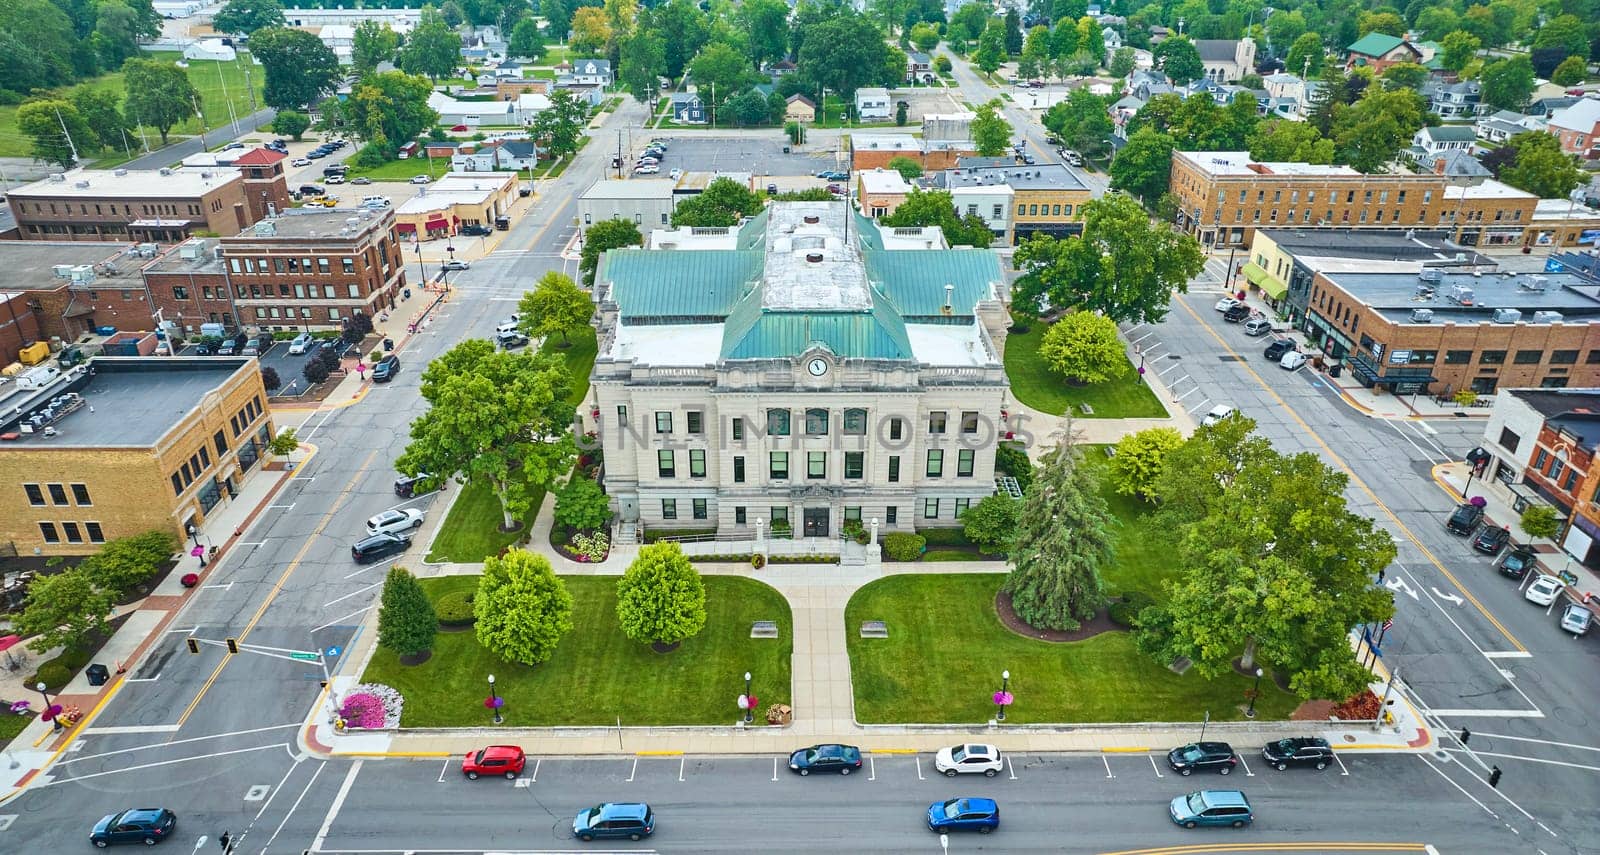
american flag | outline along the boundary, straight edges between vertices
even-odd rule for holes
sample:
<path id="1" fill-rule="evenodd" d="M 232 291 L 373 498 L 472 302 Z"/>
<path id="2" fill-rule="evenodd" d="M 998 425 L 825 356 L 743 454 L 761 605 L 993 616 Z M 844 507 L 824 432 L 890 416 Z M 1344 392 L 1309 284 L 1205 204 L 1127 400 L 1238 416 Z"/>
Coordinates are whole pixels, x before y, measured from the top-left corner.
<path id="1" fill-rule="evenodd" d="M 1392 618 L 1385 620 L 1382 626 L 1383 631 L 1387 632 L 1386 631 L 1392 628 L 1394 622 Z"/>

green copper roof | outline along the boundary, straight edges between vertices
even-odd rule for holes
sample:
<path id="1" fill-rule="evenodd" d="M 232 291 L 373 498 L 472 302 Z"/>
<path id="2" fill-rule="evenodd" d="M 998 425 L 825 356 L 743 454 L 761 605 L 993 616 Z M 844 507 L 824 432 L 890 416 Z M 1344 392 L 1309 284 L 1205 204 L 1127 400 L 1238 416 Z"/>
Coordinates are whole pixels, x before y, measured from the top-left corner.
<path id="1" fill-rule="evenodd" d="M 845 312 L 803 312 L 766 310 L 762 308 L 760 294 L 754 293 L 744 299 L 730 314 L 725 326 L 721 357 L 725 359 L 781 358 L 801 353 L 815 344 L 824 345 L 837 356 L 851 358 L 910 359 L 913 353 L 903 321 L 884 300 L 875 300 L 871 311 Z"/>
<path id="2" fill-rule="evenodd" d="M 1363 37 L 1348 47 L 1346 51 L 1373 57 L 1380 57 L 1403 43 L 1403 39 L 1382 33 L 1372 32 Z"/>
<path id="3" fill-rule="evenodd" d="M 646 317 L 661 322 L 684 322 L 688 319 L 720 319 L 726 316 L 735 302 L 754 288 L 764 266 L 764 254 L 760 251 L 671 251 L 635 249 L 616 249 L 606 252 L 603 276 L 618 284 L 612 295 L 625 322 Z"/>
<path id="4" fill-rule="evenodd" d="M 946 283 L 955 286 L 951 295 L 952 315 L 969 317 L 978 302 L 989 297 L 992 283 L 1002 281 L 1003 276 L 997 257 L 992 251 L 977 249 L 953 249 L 949 250 L 912 250 L 867 252 L 864 257 L 869 279 L 898 309 L 904 317 L 933 317 L 943 315 Z"/>

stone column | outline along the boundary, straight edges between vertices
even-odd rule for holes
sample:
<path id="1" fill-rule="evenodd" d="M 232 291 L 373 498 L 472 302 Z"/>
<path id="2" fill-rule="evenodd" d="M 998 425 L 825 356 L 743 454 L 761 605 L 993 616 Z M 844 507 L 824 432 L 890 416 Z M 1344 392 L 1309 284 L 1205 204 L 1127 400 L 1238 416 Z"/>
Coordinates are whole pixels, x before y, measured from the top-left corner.
<path id="1" fill-rule="evenodd" d="M 870 544 L 876 546 L 878 542 L 879 519 L 873 517 L 870 522 Z"/>
<path id="2" fill-rule="evenodd" d="M 756 534 L 755 533 L 754 553 L 762 555 L 765 561 L 766 556 L 766 551 L 763 538 L 764 520 L 757 518 L 754 522 Z"/>

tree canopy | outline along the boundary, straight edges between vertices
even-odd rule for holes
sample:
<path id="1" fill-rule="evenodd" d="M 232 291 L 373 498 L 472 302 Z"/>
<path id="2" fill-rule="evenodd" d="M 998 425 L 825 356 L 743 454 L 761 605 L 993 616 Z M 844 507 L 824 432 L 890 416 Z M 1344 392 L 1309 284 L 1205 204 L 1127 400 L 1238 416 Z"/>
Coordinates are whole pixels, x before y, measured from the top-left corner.
<path id="1" fill-rule="evenodd" d="M 419 22 L 408 36 L 397 54 L 397 63 L 401 70 L 411 74 L 423 75 L 433 80 L 451 76 L 461 61 L 461 36 L 435 12 L 425 6 Z"/>
<path id="2" fill-rule="evenodd" d="M 617 584 L 617 618 L 623 633 L 632 640 L 664 647 L 677 644 L 700 633 L 706 625 L 706 593 L 699 574 L 676 542 L 667 541 L 644 545 Z"/>
<path id="3" fill-rule="evenodd" d="M 1024 494 L 1013 543 L 1008 558 L 1011 568 L 1002 590 L 1010 595 L 1015 613 L 1030 626 L 1047 629 L 1076 630 L 1106 602 L 1099 569 L 1112 559 L 1111 516 L 1100 496 L 1093 471 L 1082 463 L 1081 454 L 1070 441 L 1070 421 L 1056 445 L 1041 456 L 1033 480 Z"/>
<path id="4" fill-rule="evenodd" d="M 265 71 L 264 99 L 267 105 L 279 109 L 300 109 L 319 102 L 323 96 L 333 92 L 342 75 L 337 57 L 330 48 L 314 35 L 305 31 L 280 27 L 258 30 L 250 40 L 251 52 L 261 63 Z"/>
<path id="5" fill-rule="evenodd" d="M 382 593 L 378 618 L 378 644 L 401 656 L 416 656 L 431 649 L 438 630 L 438 618 L 431 602 L 414 576 L 402 567 L 394 566 L 389 570 Z"/>
<path id="6" fill-rule="evenodd" d="M 949 245 L 954 246 L 988 247 L 993 239 L 992 229 L 979 217 L 958 218 L 951 192 L 944 190 L 929 190 L 913 187 L 905 200 L 892 212 L 880 218 L 882 225 L 893 227 L 940 227 Z"/>
<path id="7" fill-rule="evenodd" d="M 745 217 L 752 216 L 762 210 L 761 198 L 742 184 L 729 178 L 722 177 L 714 180 L 707 185 L 704 191 L 679 202 L 672 214 L 671 220 L 673 227 L 731 227 Z"/>
<path id="8" fill-rule="evenodd" d="M 530 337 L 543 338 L 557 334 L 561 335 L 565 346 L 570 345 L 569 331 L 587 326 L 594 313 L 594 304 L 588 293 L 579 288 L 571 278 L 558 271 L 551 270 L 543 274 L 533 290 L 525 293 L 519 302 L 522 332 Z"/>
<path id="9" fill-rule="evenodd" d="M 126 93 L 126 111 L 137 123 L 156 128 L 165 145 L 170 129 L 196 114 L 200 95 L 191 83 L 185 70 L 170 62 L 163 62 L 151 59 L 130 59 L 123 66 L 124 82 Z M 269 73 L 268 92 L 271 86 Z"/>
<path id="10" fill-rule="evenodd" d="M 1114 321 L 1093 312 L 1077 311 L 1067 313 L 1047 330 L 1039 348 L 1039 356 L 1050 369 L 1077 383 L 1100 383 L 1115 377 L 1128 362 Z"/>
<path id="11" fill-rule="evenodd" d="M 554 652 L 562 637 L 572 629 L 573 599 L 545 557 L 520 549 L 512 549 L 503 556 L 488 556 L 484 563 L 484 572 L 473 600 L 475 634 L 480 644 L 506 661 L 532 665 L 546 661 Z"/>
<path id="12" fill-rule="evenodd" d="M 585 288 L 592 288 L 599 260 L 606 250 L 643 245 L 643 237 L 636 224 L 629 220 L 618 218 L 592 224 L 584 233 L 580 259 L 580 272 Z"/>
<path id="13" fill-rule="evenodd" d="M 261 29 L 286 26 L 283 6 L 276 0 L 230 0 L 213 16 L 212 27 L 217 33 L 253 35 Z"/>

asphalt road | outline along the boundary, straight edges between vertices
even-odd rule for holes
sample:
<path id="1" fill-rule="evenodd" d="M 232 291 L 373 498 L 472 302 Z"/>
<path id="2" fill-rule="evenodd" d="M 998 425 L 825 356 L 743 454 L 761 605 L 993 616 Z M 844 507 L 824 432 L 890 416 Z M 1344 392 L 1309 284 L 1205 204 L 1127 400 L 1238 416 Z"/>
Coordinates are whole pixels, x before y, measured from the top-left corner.
<path id="1" fill-rule="evenodd" d="M 213 129 L 201 135 L 176 142 L 129 161 L 120 167 L 128 169 L 154 169 L 171 166 L 189 155 L 203 152 L 251 132 L 270 123 L 276 114 L 273 109 L 264 109 L 247 116 L 241 116 L 236 125 L 232 122 Z"/>

